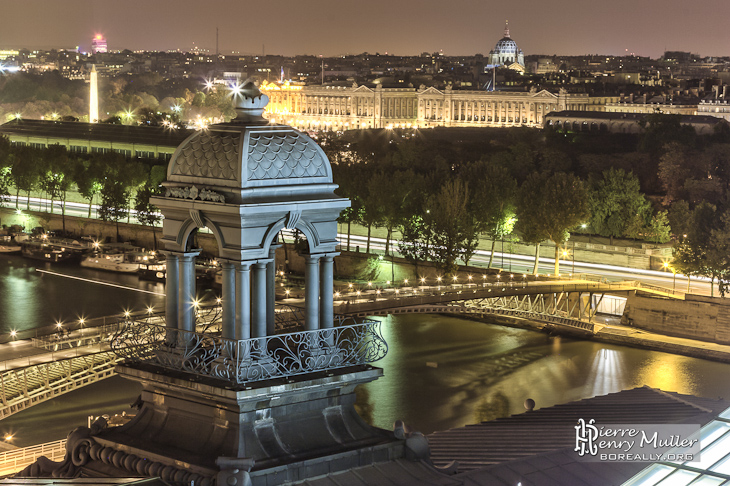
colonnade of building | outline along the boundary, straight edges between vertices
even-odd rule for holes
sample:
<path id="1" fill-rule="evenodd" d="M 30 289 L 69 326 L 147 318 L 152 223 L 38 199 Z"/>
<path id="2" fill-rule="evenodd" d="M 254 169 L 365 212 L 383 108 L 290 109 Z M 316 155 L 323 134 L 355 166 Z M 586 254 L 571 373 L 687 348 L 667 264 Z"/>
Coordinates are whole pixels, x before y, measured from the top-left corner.
<path id="1" fill-rule="evenodd" d="M 315 86 L 277 87 L 273 85 L 266 85 L 261 88 L 271 99 L 267 109 L 267 117 L 275 121 L 306 129 L 328 129 L 451 126 L 542 126 L 546 113 L 565 110 L 586 110 L 589 103 L 589 95 L 582 93 L 569 93 L 562 91 L 558 94 L 541 91 L 524 92 L 464 90 L 425 88 L 383 88 L 380 84 L 373 89 L 365 86 L 341 87 L 329 86 Z"/>
<path id="2" fill-rule="evenodd" d="M 240 340 L 270 336 L 275 334 L 275 279 L 276 275 L 275 252 L 278 245 L 270 245 L 269 258 L 243 261 L 221 260 L 222 272 L 222 289 L 221 300 L 222 338 Z M 196 324 L 196 293 L 195 258 L 200 251 L 184 252 L 162 252 L 166 257 L 166 322 L 168 328 L 194 332 Z M 334 257 L 340 253 L 305 254 L 305 330 L 310 331 L 334 327 L 333 295 Z"/>

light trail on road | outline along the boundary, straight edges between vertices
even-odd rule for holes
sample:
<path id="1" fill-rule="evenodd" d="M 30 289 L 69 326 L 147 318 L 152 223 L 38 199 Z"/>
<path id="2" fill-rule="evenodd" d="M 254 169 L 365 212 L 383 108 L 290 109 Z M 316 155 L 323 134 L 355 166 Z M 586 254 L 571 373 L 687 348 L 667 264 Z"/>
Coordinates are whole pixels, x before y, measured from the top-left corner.
<path id="1" fill-rule="evenodd" d="M 44 274 L 49 274 L 55 276 L 77 280 L 96 284 L 109 286 L 127 290 L 151 294 L 159 296 L 165 296 L 167 294 L 129 287 L 102 281 L 73 276 L 39 269 L 36 269 L 37 272 Z"/>

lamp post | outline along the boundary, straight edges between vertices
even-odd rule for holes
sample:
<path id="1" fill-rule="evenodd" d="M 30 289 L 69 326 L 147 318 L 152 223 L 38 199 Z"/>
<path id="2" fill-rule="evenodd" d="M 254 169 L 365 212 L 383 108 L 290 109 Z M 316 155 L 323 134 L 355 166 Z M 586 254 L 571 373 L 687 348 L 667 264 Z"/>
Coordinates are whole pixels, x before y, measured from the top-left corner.
<path id="1" fill-rule="evenodd" d="M 669 262 L 664 261 L 663 265 L 664 271 L 670 270 L 673 274 L 673 293 L 676 289 L 676 269 L 670 266 Z M 689 291 L 689 276 L 688 278 L 688 293 Z"/>
<path id="2" fill-rule="evenodd" d="M 572 243 L 572 273 L 574 277 L 575 271 L 575 239 Z"/>

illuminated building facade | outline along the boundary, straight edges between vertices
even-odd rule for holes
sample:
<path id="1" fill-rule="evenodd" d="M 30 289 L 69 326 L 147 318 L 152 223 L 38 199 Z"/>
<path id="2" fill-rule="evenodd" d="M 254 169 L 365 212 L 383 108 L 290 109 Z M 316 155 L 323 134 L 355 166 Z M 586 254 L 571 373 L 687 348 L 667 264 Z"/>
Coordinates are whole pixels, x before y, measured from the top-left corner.
<path id="1" fill-rule="evenodd" d="M 105 38 L 101 34 L 97 34 L 92 40 L 92 54 L 103 53 L 107 53 L 107 42 Z"/>
<path id="2" fill-rule="evenodd" d="M 443 90 L 422 85 L 417 89 L 411 87 L 386 88 L 379 84 L 373 87 L 355 84 L 351 87 L 323 86 L 298 86 L 285 84 L 263 83 L 260 89 L 271 98 L 266 114 L 270 120 L 310 130 L 329 129 L 334 130 L 380 128 L 477 127 L 513 127 L 518 126 L 543 127 L 545 115 L 551 111 L 574 110 L 586 110 L 589 102 L 588 95 L 583 93 L 569 93 L 563 90 L 556 94 L 545 90 L 539 91 L 535 90 L 519 92 L 463 90 L 455 90 L 448 86 Z"/>

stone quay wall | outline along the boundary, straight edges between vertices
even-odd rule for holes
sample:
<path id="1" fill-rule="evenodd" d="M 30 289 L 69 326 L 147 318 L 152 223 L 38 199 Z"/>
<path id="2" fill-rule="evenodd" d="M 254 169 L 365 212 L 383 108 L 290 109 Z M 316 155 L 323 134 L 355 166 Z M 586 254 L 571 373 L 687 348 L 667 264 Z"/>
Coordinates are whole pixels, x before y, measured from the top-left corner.
<path id="1" fill-rule="evenodd" d="M 721 344 L 730 344 L 730 300 L 717 297 L 710 297 L 691 294 L 687 294 L 684 300 L 680 300 L 648 296 L 637 292 L 629 295 L 622 321 L 626 324 L 652 332 L 678 337 L 693 339 Z"/>

